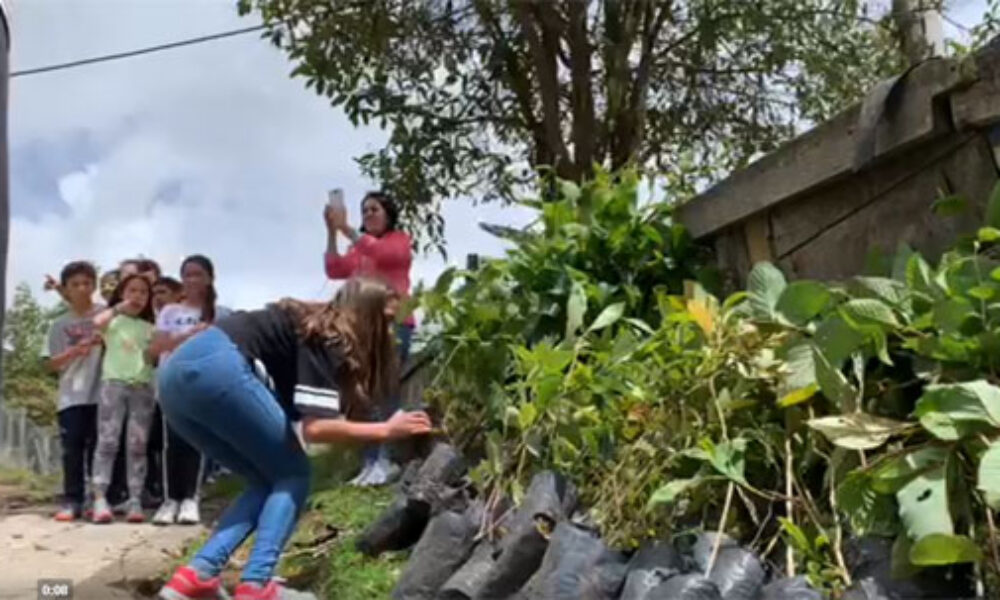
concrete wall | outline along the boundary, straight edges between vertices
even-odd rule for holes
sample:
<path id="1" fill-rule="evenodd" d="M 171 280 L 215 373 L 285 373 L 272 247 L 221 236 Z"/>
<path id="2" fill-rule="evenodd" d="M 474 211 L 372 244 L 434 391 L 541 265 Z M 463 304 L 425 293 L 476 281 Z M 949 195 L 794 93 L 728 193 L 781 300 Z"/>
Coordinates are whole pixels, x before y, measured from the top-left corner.
<path id="1" fill-rule="evenodd" d="M 933 258 L 961 235 L 979 228 L 988 196 L 997 181 L 1000 146 L 1000 38 L 977 55 L 961 61 L 939 59 L 920 64 L 897 82 L 880 83 L 862 104 L 849 109 L 723 181 L 678 209 L 679 217 L 696 237 L 713 245 L 721 268 L 733 286 L 741 286 L 754 262 L 768 260 L 777 263 L 790 277 L 838 279 L 861 273 L 873 252 L 891 254 L 902 241 Z M 948 218 L 935 215 L 930 208 L 941 194 L 957 194 L 967 198 L 969 209 L 962 215 Z"/>

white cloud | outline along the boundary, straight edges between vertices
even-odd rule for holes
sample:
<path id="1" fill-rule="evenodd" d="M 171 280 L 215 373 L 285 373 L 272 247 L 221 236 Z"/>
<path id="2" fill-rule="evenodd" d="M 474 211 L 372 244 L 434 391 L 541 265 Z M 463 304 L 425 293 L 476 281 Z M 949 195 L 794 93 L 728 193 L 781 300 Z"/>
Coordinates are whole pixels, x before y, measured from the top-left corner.
<path id="1" fill-rule="evenodd" d="M 291 67 L 283 54 L 253 34 L 137 58 L 12 80 L 10 128 L 12 154 L 32 143 L 61 147 L 83 132 L 96 140 L 97 156 L 80 156 L 80 163 L 65 172 L 48 173 L 68 210 L 27 217 L 18 207 L 60 205 L 49 197 L 14 197 L 8 285 L 27 280 L 37 290 L 44 273 L 55 273 L 65 261 L 87 257 L 106 267 L 139 253 L 159 260 L 168 272 L 175 272 L 183 255 L 203 252 L 216 262 L 221 300 L 230 305 L 252 307 L 279 296 L 315 297 L 332 289 L 323 276 L 321 254 L 325 241 L 320 215 L 327 187 L 341 186 L 352 199 L 373 185 L 361 177 L 351 157 L 380 146 L 385 133 L 372 128 L 354 129 L 344 116 L 287 74 Z M 14 6 L 12 68 L 16 70 L 249 26 L 254 21 L 236 17 L 233 1 L 160 1 L 34 0 Z M 524 211 L 456 202 L 446 206 L 448 252 L 458 262 L 469 252 L 498 254 L 501 244 L 471 225 L 477 220 L 510 223 L 525 223 Z M 437 256 L 419 257 L 413 269 L 414 280 L 434 277 L 444 265 Z"/>

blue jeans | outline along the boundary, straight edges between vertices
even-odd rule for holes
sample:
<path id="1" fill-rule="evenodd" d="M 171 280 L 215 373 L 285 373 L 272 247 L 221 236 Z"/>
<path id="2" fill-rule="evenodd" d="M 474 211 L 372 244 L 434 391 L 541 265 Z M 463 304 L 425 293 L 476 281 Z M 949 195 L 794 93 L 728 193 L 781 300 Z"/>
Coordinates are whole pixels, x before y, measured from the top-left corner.
<path id="1" fill-rule="evenodd" d="M 395 332 L 400 368 L 404 366 L 408 357 L 414 329 L 413 325 L 397 324 Z M 365 447 L 362 451 L 363 460 L 367 463 L 372 463 L 381 457 L 388 458 L 388 447 L 384 445 L 375 446 L 371 445 Z M 377 415 L 383 420 L 388 420 L 400 407 L 400 398 L 396 396 L 387 399 L 381 406 L 381 414 Z"/>
<path id="2" fill-rule="evenodd" d="M 220 573 L 233 552 L 256 530 L 256 540 L 240 579 L 264 583 L 270 579 L 282 551 L 296 524 L 309 490 L 310 465 L 288 418 L 271 392 L 252 372 L 249 365 L 230 339 L 218 328 L 210 328 L 181 345 L 158 371 L 162 410 L 170 426 L 202 452 L 244 478 L 247 483 L 245 490 L 223 514 L 215 531 L 189 565 L 201 574 L 210 577 Z"/>

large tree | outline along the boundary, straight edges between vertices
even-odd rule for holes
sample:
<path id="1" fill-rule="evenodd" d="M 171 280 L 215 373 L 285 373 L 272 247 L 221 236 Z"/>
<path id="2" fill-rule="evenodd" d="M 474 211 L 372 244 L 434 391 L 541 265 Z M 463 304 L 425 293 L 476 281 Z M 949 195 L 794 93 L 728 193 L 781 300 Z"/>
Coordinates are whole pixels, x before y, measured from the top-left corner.
<path id="1" fill-rule="evenodd" d="M 586 179 L 595 163 L 615 168 L 630 162 L 664 175 L 676 191 L 689 192 L 694 182 L 721 175 L 792 136 L 798 125 L 824 118 L 858 98 L 873 82 L 899 68 L 904 60 L 884 20 L 874 18 L 877 2 L 851 0 L 239 0 L 241 14 L 259 12 L 268 26 L 267 36 L 295 62 L 293 74 L 345 111 L 354 122 L 376 122 L 391 133 L 386 147 L 358 158 L 363 170 L 403 200 L 404 217 L 431 241 L 439 241 L 443 230 L 438 203 L 446 197 L 469 196 L 484 200 L 509 197 L 517 185 L 534 176 L 534 168 L 546 166 L 563 178 Z"/>

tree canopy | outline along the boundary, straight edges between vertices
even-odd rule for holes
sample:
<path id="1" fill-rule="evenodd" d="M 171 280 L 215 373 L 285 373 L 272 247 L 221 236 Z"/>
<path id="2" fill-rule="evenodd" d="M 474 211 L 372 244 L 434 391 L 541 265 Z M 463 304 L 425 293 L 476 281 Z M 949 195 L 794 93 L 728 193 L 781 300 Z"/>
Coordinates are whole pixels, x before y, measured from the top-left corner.
<path id="1" fill-rule="evenodd" d="M 507 199 L 542 166 L 567 180 L 587 179 L 595 163 L 613 169 L 630 164 L 664 176 L 675 193 L 690 193 L 696 183 L 724 174 L 792 136 L 801 124 L 823 119 L 859 98 L 866 88 L 903 65 L 887 19 L 874 17 L 874 2 L 863 0 L 769 0 L 765 2 L 735 2 L 715 0 L 239 0 L 241 15 L 257 11 L 269 27 L 265 35 L 295 63 L 293 74 L 344 111 L 355 124 L 375 122 L 389 131 L 387 146 L 357 158 L 363 170 L 400 199 L 404 217 L 425 242 L 440 243 L 443 232 L 439 203 L 446 198 Z"/>

